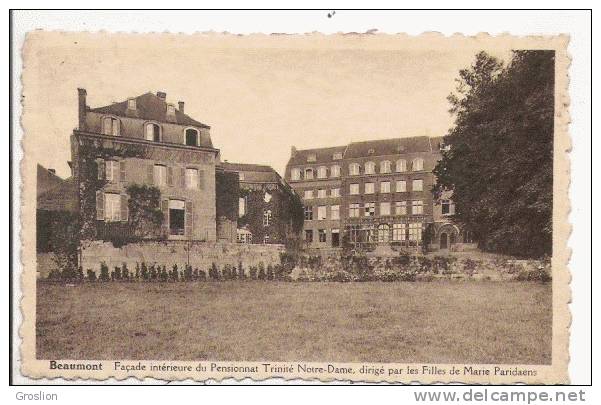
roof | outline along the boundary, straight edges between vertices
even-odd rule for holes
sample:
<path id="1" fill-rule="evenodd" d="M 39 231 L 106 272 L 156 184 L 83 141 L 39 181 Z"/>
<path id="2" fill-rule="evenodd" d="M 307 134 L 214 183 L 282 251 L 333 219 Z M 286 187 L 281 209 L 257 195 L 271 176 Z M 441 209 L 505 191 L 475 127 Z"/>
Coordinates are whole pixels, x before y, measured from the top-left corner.
<path id="1" fill-rule="evenodd" d="M 223 162 L 218 165 L 225 170 L 234 171 L 243 174 L 240 178 L 240 183 L 251 183 L 255 182 L 260 183 L 269 183 L 267 182 L 277 183 L 281 182 L 281 177 L 272 167 L 265 165 L 238 163 Z"/>
<path id="2" fill-rule="evenodd" d="M 417 137 L 397 138 L 390 139 L 355 142 L 350 143 L 343 158 L 355 158 L 372 156 L 393 155 L 406 153 L 425 152 L 431 152 L 432 150 L 429 136 L 421 136 Z"/>
<path id="3" fill-rule="evenodd" d="M 210 128 L 210 126 L 195 120 L 177 109 L 175 109 L 175 121 L 168 119 L 167 114 L 167 102 L 153 93 L 149 92 L 134 98 L 136 101 L 136 110 L 132 111 L 127 108 L 128 104 L 127 100 L 102 107 L 90 109 L 90 111 L 105 114 L 110 114 L 118 116 L 133 117 L 161 122 L 173 122 L 182 125 L 187 125 L 205 128 Z"/>
<path id="4" fill-rule="evenodd" d="M 44 192 L 57 186 L 64 181 L 61 177 L 57 176 L 53 171 L 49 170 L 38 164 L 37 167 L 37 196 Z"/>
<path id="5" fill-rule="evenodd" d="M 335 161 L 333 158 L 334 153 L 345 153 L 347 146 L 337 146 L 331 147 L 310 149 L 300 150 L 296 150 L 291 157 L 288 164 L 297 165 L 311 163 L 329 163 Z M 307 159 L 311 155 L 315 155 L 315 161 L 308 162 Z"/>
<path id="6" fill-rule="evenodd" d="M 73 177 L 63 180 L 61 179 L 59 184 L 42 192 L 38 192 L 37 201 L 37 209 L 51 211 L 64 211 L 75 212 L 77 209 L 78 200 L 76 184 Z"/>

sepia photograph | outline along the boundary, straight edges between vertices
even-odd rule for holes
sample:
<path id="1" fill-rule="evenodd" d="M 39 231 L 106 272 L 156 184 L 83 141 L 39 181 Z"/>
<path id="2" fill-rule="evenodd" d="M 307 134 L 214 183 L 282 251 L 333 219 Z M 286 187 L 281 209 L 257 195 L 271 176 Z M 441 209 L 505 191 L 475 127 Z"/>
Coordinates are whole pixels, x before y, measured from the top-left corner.
<path id="1" fill-rule="evenodd" d="M 28 33 L 23 51 L 23 144 L 24 278 L 24 371 L 31 376 L 93 377 L 220 378 L 231 376 L 335 379 L 359 381 L 421 382 L 550 383 L 566 382 L 568 325 L 567 196 L 567 37 L 521 37 L 358 34 L 334 35 L 126 34 L 35 31 Z"/>

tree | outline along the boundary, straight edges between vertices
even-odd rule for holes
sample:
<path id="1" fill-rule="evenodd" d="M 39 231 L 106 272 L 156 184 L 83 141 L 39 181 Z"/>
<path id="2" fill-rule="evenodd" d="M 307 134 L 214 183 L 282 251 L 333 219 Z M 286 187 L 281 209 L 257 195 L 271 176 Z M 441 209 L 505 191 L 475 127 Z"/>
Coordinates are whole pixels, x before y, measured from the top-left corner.
<path id="1" fill-rule="evenodd" d="M 450 111 L 455 117 L 455 123 L 444 140 L 443 156 L 433 171 L 438 179 L 434 191 L 437 196 L 446 190 L 452 191 L 455 204 L 455 220 L 474 231 L 482 249 L 527 257 L 538 257 L 552 253 L 552 210 L 554 95 L 554 51 L 514 51 L 510 62 L 506 67 L 498 60 L 482 52 L 477 55 L 471 68 L 460 70 L 456 93 L 449 96 Z"/>

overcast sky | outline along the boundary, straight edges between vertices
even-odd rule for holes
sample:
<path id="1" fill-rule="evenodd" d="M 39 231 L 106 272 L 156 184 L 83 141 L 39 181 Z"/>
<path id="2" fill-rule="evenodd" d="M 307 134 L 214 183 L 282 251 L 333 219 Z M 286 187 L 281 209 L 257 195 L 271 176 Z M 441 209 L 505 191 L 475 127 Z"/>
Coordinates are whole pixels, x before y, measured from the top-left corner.
<path id="1" fill-rule="evenodd" d="M 472 47 L 404 47 L 402 41 L 391 47 L 372 46 L 373 42 L 349 39 L 343 44 L 322 47 L 319 42 L 289 43 L 266 37 L 257 47 L 248 41 L 242 46 L 230 46 L 237 37 L 231 37 L 227 43 L 211 42 L 198 37 L 173 36 L 149 38 L 89 35 L 83 38 L 65 36 L 48 40 L 29 41 L 25 103 L 30 115 L 26 127 L 36 139 L 36 149 L 28 153 L 44 166 L 55 169 L 63 178 L 70 174 L 67 162 L 70 158 L 69 138 L 77 123 L 77 87 L 87 88 L 89 107 L 102 106 L 150 91 L 165 91 L 170 102 L 184 101 L 186 114 L 210 126 L 213 145 L 221 150 L 222 159 L 232 162 L 269 164 L 282 174 L 293 144 L 299 149 L 340 145 L 353 141 L 423 135 L 442 136 L 453 123 L 446 97 L 454 89 L 459 70 L 470 65 L 477 50 Z M 507 52 L 491 52 L 505 58 Z"/>

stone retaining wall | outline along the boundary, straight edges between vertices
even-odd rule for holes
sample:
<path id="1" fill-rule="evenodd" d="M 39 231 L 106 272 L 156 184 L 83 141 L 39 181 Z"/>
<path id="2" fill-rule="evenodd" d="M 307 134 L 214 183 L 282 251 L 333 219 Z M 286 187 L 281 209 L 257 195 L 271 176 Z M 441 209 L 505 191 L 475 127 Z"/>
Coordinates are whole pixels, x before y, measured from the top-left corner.
<path id="1" fill-rule="evenodd" d="M 261 262 L 266 266 L 270 264 L 274 265 L 280 263 L 280 253 L 285 251 L 284 245 L 268 244 L 241 244 L 225 242 L 197 242 L 175 241 L 147 242 L 128 244 L 119 248 L 114 247 L 111 242 L 92 241 L 84 243 L 82 248 L 81 263 L 84 273 L 89 269 L 99 272 L 101 262 L 105 262 L 111 271 L 114 267 L 126 263 L 130 270 L 135 269 L 136 263 L 140 263 L 164 265 L 168 268 L 176 264 L 181 268 L 188 263 L 194 268 L 207 271 L 214 262 L 221 268 L 227 264 L 237 267 L 240 261 L 247 270 L 251 265 L 256 266 Z"/>

